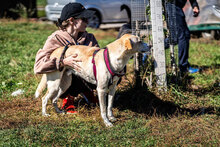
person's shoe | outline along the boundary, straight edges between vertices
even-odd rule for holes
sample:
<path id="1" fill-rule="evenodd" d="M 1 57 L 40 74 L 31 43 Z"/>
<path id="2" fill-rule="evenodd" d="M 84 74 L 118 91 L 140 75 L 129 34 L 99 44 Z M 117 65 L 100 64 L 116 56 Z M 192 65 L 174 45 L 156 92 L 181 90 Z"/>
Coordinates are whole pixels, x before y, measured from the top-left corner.
<path id="1" fill-rule="evenodd" d="M 63 99 L 62 103 L 63 101 L 61 109 L 65 109 L 67 102 L 67 98 Z"/>
<path id="2" fill-rule="evenodd" d="M 74 102 L 74 97 L 73 97 L 69 95 L 68 94 L 67 98 L 63 99 L 63 103 L 61 109 L 65 110 L 67 113 L 68 114 L 74 114 L 78 112 L 73 110 L 75 109 Z"/>
<path id="3" fill-rule="evenodd" d="M 75 109 L 75 106 L 74 105 L 70 105 L 64 109 L 68 110 L 71 109 Z"/>
<path id="4" fill-rule="evenodd" d="M 189 67 L 188 70 L 189 73 L 195 73 L 200 71 L 200 69 L 196 68 Z"/>
<path id="5" fill-rule="evenodd" d="M 77 114 L 79 112 L 75 111 L 75 106 L 74 105 L 70 105 L 65 109 L 67 114 Z"/>
<path id="6" fill-rule="evenodd" d="M 65 113 L 68 114 L 77 114 L 78 112 L 73 110 L 69 110 Z"/>

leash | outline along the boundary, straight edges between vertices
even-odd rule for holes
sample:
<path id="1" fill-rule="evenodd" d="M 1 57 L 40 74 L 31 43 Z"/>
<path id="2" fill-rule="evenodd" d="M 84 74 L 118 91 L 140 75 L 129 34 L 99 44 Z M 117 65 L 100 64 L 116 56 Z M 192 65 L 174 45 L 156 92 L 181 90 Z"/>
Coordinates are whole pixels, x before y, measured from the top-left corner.
<path id="1" fill-rule="evenodd" d="M 122 71 L 118 72 L 115 71 L 112 67 L 110 63 L 108 48 L 106 47 L 107 48 L 103 48 L 104 50 L 103 54 L 104 58 L 105 64 L 108 70 L 111 75 L 111 78 L 109 82 L 109 86 L 113 84 L 113 80 L 114 76 L 123 77 L 121 76 L 125 75 L 125 72 L 123 71 L 126 71 L 126 65 L 125 67 Z M 98 51 L 99 52 L 101 49 L 99 49 L 94 51 L 92 60 L 93 66 L 93 73 L 96 81 L 97 81 L 97 77 L 96 74 L 97 76 L 96 66 L 94 58 Z"/>

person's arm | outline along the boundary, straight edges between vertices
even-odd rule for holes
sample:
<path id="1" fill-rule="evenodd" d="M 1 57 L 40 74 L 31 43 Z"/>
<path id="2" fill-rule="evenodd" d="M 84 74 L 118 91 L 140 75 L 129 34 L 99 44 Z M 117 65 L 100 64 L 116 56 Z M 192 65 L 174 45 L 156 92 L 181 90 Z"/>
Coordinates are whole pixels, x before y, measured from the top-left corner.
<path id="1" fill-rule="evenodd" d="M 35 60 L 34 69 L 34 73 L 37 74 L 41 74 L 54 71 L 57 70 L 58 70 L 58 62 L 56 57 L 55 59 L 55 57 L 51 59 L 50 56 L 54 50 L 62 46 L 58 43 L 57 42 L 54 38 L 51 38 L 49 37 L 46 42 L 42 50 L 41 48 L 37 53 Z"/>
<path id="2" fill-rule="evenodd" d="M 61 67 L 62 66 L 69 66 L 73 68 L 77 71 L 80 72 L 81 68 L 78 64 L 77 62 L 83 62 L 81 60 L 75 59 L 78 55 L 76 54 L 71 56 L 70 56 L 64 59 L 63 59 Z"/>
<path id="3" fill-rule="evenodd" d="M 199 8 L 199 6 L 196 0 L 190 0 L 190 3 L 193 9 L 195 7 Z"/>
<path id="4" fill-rule="evenodd" d="M 46 42 L 43 48 L 38 51 L 36 56 L 34 68 L 34 73 L 37 74 L 42 74 L 46 73 L 51 72 L 62 69 L 63 66 L 69 66 L 79 71 L 80 71 L 80 68 L 77 62 L 81 62 L 80 60 L 74 59 L 78 56 L 76 55 L 74 55 L 66 58 L 61 61 L 58 58 L 54 57 L 51 58 L 50 55 L 51 57 L 52 52 L 58 48 L 63 46 L 62 42 L 58 41 L 56 36 L 52 37 L 49 37 Z"/>
<path id="5" fill-rule="evenodd" d="M 190 0 L 190 1 L 193 11 L 195 17 L 199 15 L 200 12 L 199 7 L 199 6 L 196 0 Z"/>

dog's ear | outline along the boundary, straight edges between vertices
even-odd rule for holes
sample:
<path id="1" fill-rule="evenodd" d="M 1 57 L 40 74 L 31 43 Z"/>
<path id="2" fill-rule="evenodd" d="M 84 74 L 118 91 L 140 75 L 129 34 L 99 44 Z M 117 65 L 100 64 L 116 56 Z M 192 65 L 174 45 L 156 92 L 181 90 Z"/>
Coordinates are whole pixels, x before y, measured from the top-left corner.
<path id="1" fill-rule="evenodd" d="M 125 42 L 125 46 L 126 50 L 128 50 L 132 49 L 132 44 L 130 39 L 126 39 Z"/>

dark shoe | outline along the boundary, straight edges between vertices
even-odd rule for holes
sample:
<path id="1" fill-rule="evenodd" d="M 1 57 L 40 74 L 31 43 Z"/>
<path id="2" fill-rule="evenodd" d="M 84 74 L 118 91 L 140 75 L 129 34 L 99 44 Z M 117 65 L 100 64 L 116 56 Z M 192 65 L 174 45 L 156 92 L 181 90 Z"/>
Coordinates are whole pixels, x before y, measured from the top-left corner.
<path id="1" fill-rule="evenodd" d="M 69 110 L 65 113 L 70 114 L 77 114 L 78 112 L 73 110 Z"/>
<path id="2" fill-rule="evenodd" d="M 188 72 L 180 72 L 179 76 L 180 80 L 184 80 L 185 79 L 189 76 Z"/>

